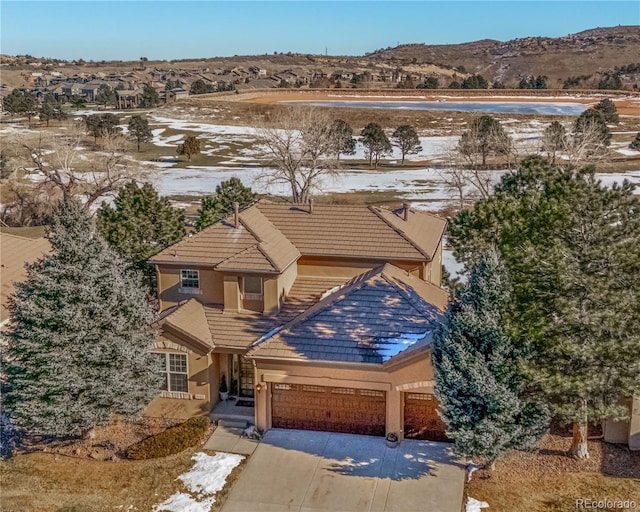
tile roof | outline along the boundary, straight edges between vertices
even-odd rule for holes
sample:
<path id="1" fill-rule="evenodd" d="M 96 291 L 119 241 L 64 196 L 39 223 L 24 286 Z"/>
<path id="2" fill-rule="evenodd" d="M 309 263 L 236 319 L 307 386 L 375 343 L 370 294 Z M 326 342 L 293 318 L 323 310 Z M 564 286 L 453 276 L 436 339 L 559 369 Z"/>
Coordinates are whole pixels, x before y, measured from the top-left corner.
<path id="1" fill-rule="evenodd" d="M 300 253 L 282 233 L 256 208 L 251 207 L 239 214 L 239 224 L 235 227 L 232 216 L 184 239 L 159 253 L 150 259 L 151 262 L 209 264 L 220 270 L 233 271 L 231 270 L 280 273 L 299 258 Z"/>
<path id="2" fill-rule="evenodd" d="M 274 328 L 284 325 L 319 301 L 323 293 L 345 283 L 346 279 L 306 277 L 298 275 L 279 313 L 273 316 L 266 316 L 254 311 L 224 312 L 222 306 L 203 304 L 193 298 L 179 305 L 169 308 L 160 315 L 157 325 L 162 326 L 166 324 L 171 328 L 198 340 L 213 348 L 221 347 L 235 349 L 245 349 Z"/>
<path id="3" fill-rule="evenodd" d="M 33 262 L 41 256 L 50 252 L 50 245 L 48 240 L 44 238 L 31 239 L 0 232 L 0 248 L 1 254 L 0 277 L 0 321 L 4 322 L 9 317 L 9 313 L 7 309 L 7 299 L 15 291 L 14 282 L 23 281 L 26 277 L 25 264 Z"/>
<path id="4" fill-rule="evenodd" d="M 239 214 L 239 226 L 235 227 L 231 217 L 190 236 L 162 251 L 149 260 L 153 263 L 186 263 L 210 265 L 222 270 L 254 271 L 279 273 L 302 255 L 363 258 L 416 260 L 420 261 L 431 260 L 439 244 L 447 222 L 436 216 L 410 209 L 408 220 L 404 220 L 402 210 L 392 211 L 380 207 L 343 205 L 314 205 L 312 214 L 307 205 L 261 201 Z"/>
<path id="5" fill-rule="evenodd" d="M 439 321 L 447 303 L 447 293 L 440 288 L 387 264 L 355 278 L 346 286 L 334 292 L 286 325 L 282 329 L 256 344 L 248 353 L 248 357 L 271 359 L 283 359 L 382 364 L 412 345 L 429 343 L 431 331 Z"/>

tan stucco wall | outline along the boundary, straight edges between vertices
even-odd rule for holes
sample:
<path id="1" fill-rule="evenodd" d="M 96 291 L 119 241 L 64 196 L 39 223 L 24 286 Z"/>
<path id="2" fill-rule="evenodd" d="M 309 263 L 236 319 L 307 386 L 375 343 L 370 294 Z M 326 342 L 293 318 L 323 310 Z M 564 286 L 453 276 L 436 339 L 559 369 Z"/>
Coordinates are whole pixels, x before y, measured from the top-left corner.
<path id="1" fill-rule="evenodd" d="M 223 278 L 224 294 L 223 302 L 225 310 L 233 311 L 237 311 L 240 309 L 241 301 L 238 276 L 233 275 L 225 275 Z"/>
<path id="2" fill-rule="evenodd" d="M 277 279 L 277 299 L 279 304 L 278 309 L 281 307 L 293 284 L 298 275 L 298 266 L 296 262 L 287 268 Z M 266 304 L 265 306 L 265 313 L 266 311 Z"/>
<path id="3" fill-rule="evenodd" d="M 440 287 L 442 283 L 442 243 L 441 241 L 437 248 L 432 261 L 426 264 L 426 275 L 424 279 Z"/>
<path id="4" fill-rule="evenodd" d="M 308 384 L 321 386 L 344 387 L 360 389 L 371 389 L 385 391 L 387 396 L 386 425 L 387 432 L 397 432 L 402 438 L 403 430 L 403 391 L 433 393 L 434 377 L 428 354 L 426 354 L 408 364 L 386 371 L 378 367 L 370 368 L 341 365 L 313 366 L 302 364 L 270 361 L 256 361 L 255 382 L 263 384 L 262 390 L 256 393 L 256 426 L 266 429 L 271 428 L 271 391 L 273 383 L 283 382 L 295 384 Z"/>
<path id="5" fill-rule="evenodd" d="M 301 257 L 298 261 L 298 275 L 304 276 L 321 277 L 354 277 L 379 266 L 386 262 L 379 260 L 356 260 L 341 258 L 309 257 Z M 415 273 L 424 279 L 421 271 L 424 267 L 424 263 L 417 261 L 410 261 L 390 260 L 386 263 L 390 263 L 411 273 Z"/>
<path id="6" fill-rule="evenodd" d="M 205 400 L 210 407 L 215 403 L 211 401 L 211 370 L 212 354 L 207 354 L 201 355 L 187 349 L 178 350 L 178 347 L 162 348 L 158 345 L 151 350 L 161 353 L 187 353 L 188 389 L 188 394 L 172 394 L 167 392 L 163 393 L 166 398 L 175 398 L 186 399 Z"/>
<path id="7" fill-rule="evenodd" d="M 640 450 L 640 396 L 636 396 L 635 398 L 626 400 L 625 403 L 629 408 L 630 412 L 630 419 L 622 421 L 606 420 L 604 426 L 604 441 L 612 443 L 628 444 L 631 450 Z"/>
<path id="8" fill-rule="evenodd" d="M 223 289 L 223 274 L 208 268 L 185 265 L 181 266 L 158 265 L 157 269 L 158 281 L 158 288 L 161 310 L 194 297 L 204 303 L 223 304 L 224 300 Z M 200 288 L 199 293 L 195 294 L 191 293 L 180 293 L 180 271 L 184 269 L 199 270 Z"/>

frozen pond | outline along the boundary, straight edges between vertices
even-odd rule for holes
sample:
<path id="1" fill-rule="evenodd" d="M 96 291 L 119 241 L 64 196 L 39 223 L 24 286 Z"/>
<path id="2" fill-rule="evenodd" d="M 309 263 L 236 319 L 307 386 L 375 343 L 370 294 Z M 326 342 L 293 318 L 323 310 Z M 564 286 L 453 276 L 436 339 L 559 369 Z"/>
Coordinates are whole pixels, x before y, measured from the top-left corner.
<path id="1" fill-rule="evenodd" d="M 291 101 L 285 103 L 302 103 L 314 106 L 329 107 L 338 107 L 388 109 L 429 110 L 475 112 L 526 114 L 553 115 L 579 115 L 589 107 L 587 105 L 569 102 L 463 102 L 437 101 L 372 101 L 326 100 L 324 101 Z"/>

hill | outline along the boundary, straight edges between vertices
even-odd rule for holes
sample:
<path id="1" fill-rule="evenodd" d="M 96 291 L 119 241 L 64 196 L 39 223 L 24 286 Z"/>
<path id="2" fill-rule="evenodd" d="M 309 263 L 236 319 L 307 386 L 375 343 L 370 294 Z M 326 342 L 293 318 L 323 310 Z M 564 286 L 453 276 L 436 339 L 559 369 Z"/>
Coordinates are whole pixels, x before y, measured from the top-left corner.
<path id="1" fill-rule="evenodd" d="M 547 75 L 549 88 L 562 88 L 565 80 L 571 77 L 583 77 L 576 86 L 585 87 L 594 87 L 604 74 L 640 61 L 640 25 L 592 29 L 558 38 L 538 37 L 527 37 L 504 42 L 488 39 L 460 44 L 440 45 L 411 44 L 378 50 L 364 56 L 374 63 L 388 62 L 399 65 L 431 63 L 461 69 L 471 73 L 480 73 L 489 81 L 499 80 L 509 86 L 515 86 L 521 78 L 531 75 Z M 638 70 L 631 73 L 622 72 L 623 83 L 638 82 Z"/>

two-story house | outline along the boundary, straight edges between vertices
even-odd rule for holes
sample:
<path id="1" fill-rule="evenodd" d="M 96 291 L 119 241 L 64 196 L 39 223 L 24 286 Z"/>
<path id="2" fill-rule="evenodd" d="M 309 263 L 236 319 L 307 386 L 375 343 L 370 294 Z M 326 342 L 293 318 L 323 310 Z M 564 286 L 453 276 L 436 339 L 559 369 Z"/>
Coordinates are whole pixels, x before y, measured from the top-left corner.
<path id="1" fill-rule="evenodd" d="M 429 353 L 433 330 L 446 307 L 448 295 L 441 287 L 442 241 L 446 220 L 411 208 L 408 204 L 396 211 L 380 207 L 275 203 L 262 201 L 186 238 L 150 259 L 156 265 L 161 316 L 157 324 L 159 334 L 154 349 L 166 365 L 164 399 L 190 401 L 191 410 L 208 413 L 218 400 L 219 383 L 224 375 L 233 396 L 254 405 L 255 425 L 264 428 L 296 428 L 382 435 L 389 433 L 440 440 L 444 434 L 433 392 L 434 378 Z"/>

